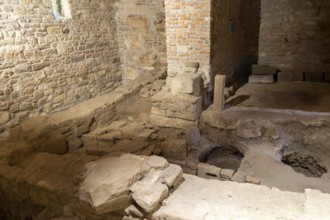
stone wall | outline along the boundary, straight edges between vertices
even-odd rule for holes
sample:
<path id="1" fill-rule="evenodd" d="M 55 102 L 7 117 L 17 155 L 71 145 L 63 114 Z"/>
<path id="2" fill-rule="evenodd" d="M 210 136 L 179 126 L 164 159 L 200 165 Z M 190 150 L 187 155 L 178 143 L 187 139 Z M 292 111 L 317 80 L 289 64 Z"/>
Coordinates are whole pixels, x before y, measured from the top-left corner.
<path id="1" fill-rule="evenodd" d="M 260 41 L 259 48 L 259 64 L 272 65 L 282 71 L 298 70 L 307 73 L 330 72 L 330 24 L 329 22 L 330 2 L 321 0 L 284 0 L 280 1 L 262 0 L 261 15 Z"/>
<path id="2" fill-rule="evenodd" d="M 121 0 L 119 3 L 118 10 L 116 15 L 118 24 L 118 37 L 123 75 L 123 80 L 130 80 L 144 74 L 150 74 L 154 73 L 165 72 L 167 67 L 166 56 L 165 16 L 164 0 Z"/>
<path id="3" fill-rule="evenodd" d="M 168 66 L 169 71 L 172 70 L 177 71 L 181 64 L 189 62 L 200 63 L 200 69 L 204 69 L 207 73 L 209 66 L 210 44 L 210 22 L 211 0 L 187 0 L 181 1 L 165 0 L 166 25 L 167 33 L 166 31 L 167 45 L 167 59 L 169 67 Z"/>
<path id="4" fill-rule="evenodd" d="M 43 112 L 47 113 L 63 109 L 73 104 L 112 90 L 121 80 L 120 62 L 116 37 L 115 9 L 114 0 L 89 1 L 91 0 L 70 1 L 72 19 L 54 19 L 53 14 L 52 1 L 40 0 L 0 0 L 0 114 L 0 126 L 8 127 L 29 116 Z"/>
<path id="5" fill-rule="evenodd" d="M 212 79 L 217 74 L 227 75 L 227 82 L 242 81 L 247 77 L 248 70 L 250 65 L 257 62 L 258 40 L 259 36 L 260 14 L 260 0 L 251 2 L 249 1 L 233 0 L 229 1 L 225 0 L 212 0 L 212 29 L 211 70 Z"/>

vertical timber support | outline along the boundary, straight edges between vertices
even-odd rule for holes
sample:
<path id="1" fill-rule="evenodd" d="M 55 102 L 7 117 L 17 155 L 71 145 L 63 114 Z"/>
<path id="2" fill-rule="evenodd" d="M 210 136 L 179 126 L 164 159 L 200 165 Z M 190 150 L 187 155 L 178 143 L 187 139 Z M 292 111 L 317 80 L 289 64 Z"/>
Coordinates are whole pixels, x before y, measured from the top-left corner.
<path id="1" fill-rule="evenodd" d="M 214 93 L 214 110 L 219 112 L 224 110 L 224 99 L 225 81 L 225 75 L 217 75 L 215 76 Z"/>

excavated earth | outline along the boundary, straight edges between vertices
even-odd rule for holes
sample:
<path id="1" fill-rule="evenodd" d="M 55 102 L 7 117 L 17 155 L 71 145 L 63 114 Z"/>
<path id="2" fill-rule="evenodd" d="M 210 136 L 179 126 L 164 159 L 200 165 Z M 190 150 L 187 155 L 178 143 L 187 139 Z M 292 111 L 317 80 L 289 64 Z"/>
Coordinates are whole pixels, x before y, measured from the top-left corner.
<path id="1" fill-rule="evenodd" d="M 1 143 L 0 152 L 0 219 L 74 220 L 93 219 L 181 219 L 185 220 L 214 219 L 254 219 L 325 219 L 329 216 L 330 196 L 329 175 L 330 133 L 330 114 L 320 113 L 245 107 L 232 107 L 220 113 L 213 111 L 212 107 L 202 113 L 199 127 L 191 127 L 185 130 L 158 127 L 149 122 L 149 116 L 152 103 L 150 98 L 162 89 L 165 82 L 157 76 L 152 79 L 146 77 L 121 87 L 111 93 L 80 104 L 62 112 L 30 119 L 13 128 L 7 140 Z"/>

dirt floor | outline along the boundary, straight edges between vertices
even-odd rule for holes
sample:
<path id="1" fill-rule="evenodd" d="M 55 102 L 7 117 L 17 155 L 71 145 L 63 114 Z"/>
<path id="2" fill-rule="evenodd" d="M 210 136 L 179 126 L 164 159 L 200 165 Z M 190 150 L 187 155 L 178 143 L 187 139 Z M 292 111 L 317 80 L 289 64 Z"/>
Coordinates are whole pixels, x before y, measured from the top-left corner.
<path id="1" fill-rule="evenodd" d="M 306 111 L 325 112 L 330 112 L 330 84 L 328 83 L 295 82 L 279 82 L 272 84 L 246 84 L 237 91 L 235 96 L 231 97 L 226 103 L 226 108 L 229 108 L 233 106 L 258 107 L 263 108 L 290 109 Z"/>

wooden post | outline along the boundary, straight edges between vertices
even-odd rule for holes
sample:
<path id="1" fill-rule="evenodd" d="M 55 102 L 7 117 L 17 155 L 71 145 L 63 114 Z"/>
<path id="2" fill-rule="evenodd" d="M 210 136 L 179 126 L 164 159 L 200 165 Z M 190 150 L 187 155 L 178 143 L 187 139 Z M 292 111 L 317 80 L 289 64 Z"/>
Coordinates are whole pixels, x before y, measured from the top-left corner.
<path id="1" fill-rule="evenodd" d="M 214 110 L 216 111 L 220 111 L 224 110 L 224 99 L 225 81 L 225 75 L 217 75 L 215 76 L 214 93 Z"/>

